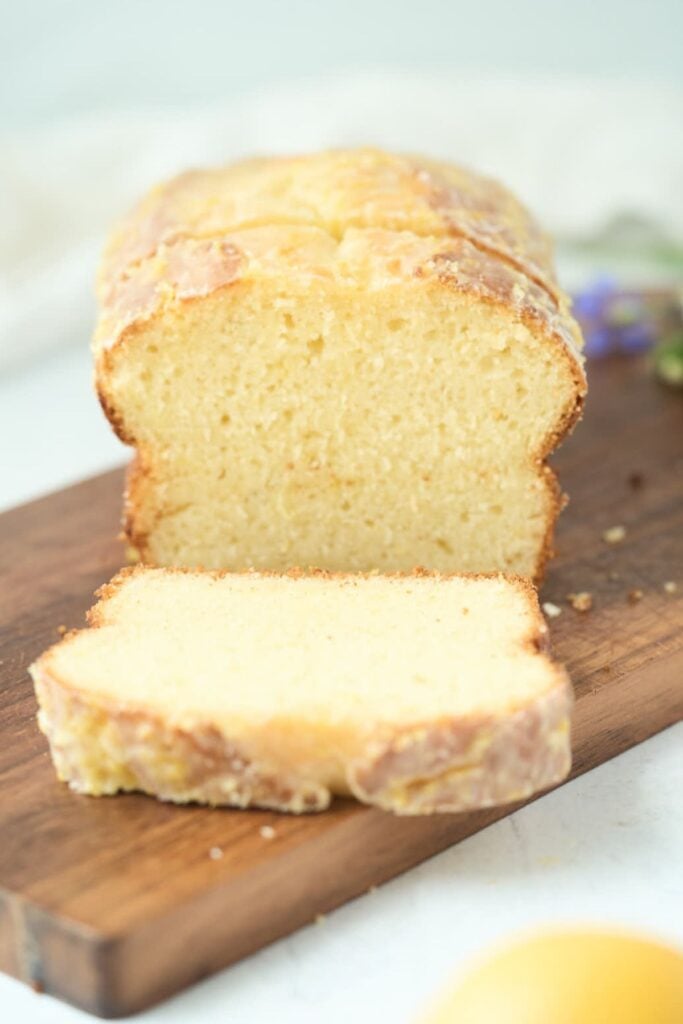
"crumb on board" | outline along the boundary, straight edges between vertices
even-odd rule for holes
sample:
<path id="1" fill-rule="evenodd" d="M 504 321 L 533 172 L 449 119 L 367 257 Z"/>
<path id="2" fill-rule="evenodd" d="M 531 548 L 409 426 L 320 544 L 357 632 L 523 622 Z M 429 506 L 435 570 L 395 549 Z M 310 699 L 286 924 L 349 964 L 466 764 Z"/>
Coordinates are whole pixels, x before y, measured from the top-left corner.
<path id="1" fill-rule="evenodd" d="M 638 603 L 644 596 L 642 590 L 638 588 L 633 588 L 628 591 L 627 595 L 627 599 L 629 604 L 634 605 Z"/>
<path id="2" fill-rule="evenodd" d="M 276 831 L 272 826 L 268 825 L 264 825 L 259 828 L 259 833 L 261 837 L 266 840 L 273 840 L 276 836 Z"/>
<path id="3" fill-rule="evenodd" d="M 209 851 L 209 858 L 212 860 L 220 860 L 223 856 L 223 851 L 221 847 L 217 846 L 212 846 Z"/>
<path id="4" fill-rule="evenodd" d="M 581 592 L 567 594 L 567 600 L 574 610 L 583 613 L 590 611 L 593 606 L 593 602 L 592 593 L 585 591 Z"/>
<path id="5" fill-rule="evenodd" d="M 635 471 L 630 473 L 627 479 L 627 483 L 632 490 L 637 491 L 643 488 L 645 481 L 644 475 L 640 472 Z"/>
<path id="6" fill-rule="evenodd" d="M 668 594 L 672 594 L 676 593 L 678 589 L 678 584 L 674 581 L 666 581 L 663 585 L 664 591 Z"/>
<path id="7" fill-rule="evenodd" d="M 610 570 L 607 575 L 610 581 L 618 581 L 622 578 L 619 572 L 614 570 Z"/>
<path id="8" fill-rule="evenodd" d="M 67 626 L 62 624 L 61 624 L 57 626 L 57 631 L 59 635 L 63 636 L 66 634 L 67 630 Z"/>
<path id="9" fill-rule="evenodd" d="M 602 535 L 604 541 L 609 544 L 617 544 L 624 540 L 627 531 L 623 525 L 616 525 L 605 530 Z"/>
<path id="10" fill-rule="evenodd" d="M 562 608 L 559 606 L 551 602 L 544 602 L 542 605 L 542 609 L 545 615 L 549 618 L 555 618 L 559 616 L 562 612 Z"/>

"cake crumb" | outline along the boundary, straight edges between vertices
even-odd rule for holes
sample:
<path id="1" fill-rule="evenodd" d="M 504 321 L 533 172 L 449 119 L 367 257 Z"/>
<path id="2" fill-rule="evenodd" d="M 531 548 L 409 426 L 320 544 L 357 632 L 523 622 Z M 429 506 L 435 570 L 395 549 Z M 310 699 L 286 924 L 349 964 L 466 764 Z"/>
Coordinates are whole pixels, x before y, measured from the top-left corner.
<path id="1" fill-rule="evenodd" d="M 578 612 L 584 613 L 590 611 L 593 606 L 593 599 L 590 592 L 579 592 L 577 593 L 571 593 L 567 595 L 567 600 L 574 609 Z"/>
<path id="2" fill-rule="evenodd" d="M 373 884 L 371 885 L 370 885 L 367 891 L 368 894 L 371 894 L 377 891 L 377 886 Z"/>
<path id="3" fill-rule="evenodd" d="M 314 921 L 316 925 L 320 925 L 324 924 L 327 919 L 325 913 L 320 913 L 315 916 Z"/>
<path id="4" fill-rule="evenodd" d="M 621 578 L 620 573 L 614 570 L 610 570 L 607 575 L 610 581 L 619 581 Z"/>
<path id="5" fill-rule="evenodd" d="M 609 544 L 617 544 L 624 540 L 627 531 L 623 525 L 617 525 L 612 527 L 611 527 L 603 532 L 602 537 L 605 542 Z"/>
<path id="6" fill-rule="evenodd" d="M 562 608 L 559 606 L 551 602 L 544 602 L 542 605 L 542 609 L 545 614 L 548 618 L 555 618 L 559 616 L 562 612 Z"/>
<path id="7" fill-rule="evenodd" d="M 223 855 L 223 849 L 217 846 L 212 846 L 209 851 L 209 856 L 211 860 L 218 860 L 222 859 Z"/>
<path id="8" fill-rule="evenodd" d="M 668 594 L 672 594 L 676 593 L 678 589 L 678 584 L 674 581 L 666 581 L 663 585 L 664 591 Z"/>
<path id="9" fill-rule="evenodd" d="M 639 472 L 633 472 L 628 475 L 627 481 L 629 486 L 632 490 L 637 491 L 642 489 L 645 481 L 644 475 Z"/>
<path id="10" fill-rule="evenodd" d="M 67 633 L 67 629 L 66 625 L 61 624 L 57 627 L 57 631 L 59 635 L 63 636 Z"/>
<path id="11" fill-rule="evenodd" d="M 259 828 L 259 833 L 262 838 L 266 840 L 273 840 L 276 836 L 276 831 L 272 826 L 268 825 L 264 825 Z"/>
<path id="12" fill-rule="evenodd" d="M 643 591 L 638 588 L 634 588 L 628 591 L 627 598 L 629 604 L 634 605 L 640 601 L 643 597 Z"/>

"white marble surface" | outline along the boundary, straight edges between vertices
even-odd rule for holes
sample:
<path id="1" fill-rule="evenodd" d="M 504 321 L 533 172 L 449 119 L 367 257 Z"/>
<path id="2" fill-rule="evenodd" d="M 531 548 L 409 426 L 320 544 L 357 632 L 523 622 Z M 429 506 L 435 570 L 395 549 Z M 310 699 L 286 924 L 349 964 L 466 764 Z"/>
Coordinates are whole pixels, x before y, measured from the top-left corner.
<path id="1" fill-rule="evenodd" d="M 683 944 L 683 820 L 683 726 L 677 726 L 444 853 L 374 893 L 330 915 L 324 923 L 299 932 L 140 1017 L 147 1024 L 174 1024 L 188 1021 L 287 1024 L 410 1021 L 425 999 L 473 952 L 528 925 L 583 921 L 633 926 Z M 47 356 L 0 379 L 0 505 L 8 507 L 120 462 L 125 452 L 109 432 L 89 387 L 90 363 L 85 344 Z M 93 1019 L 0 975 L 0 1020 L 36 1024 L 75 1024 Z"/>

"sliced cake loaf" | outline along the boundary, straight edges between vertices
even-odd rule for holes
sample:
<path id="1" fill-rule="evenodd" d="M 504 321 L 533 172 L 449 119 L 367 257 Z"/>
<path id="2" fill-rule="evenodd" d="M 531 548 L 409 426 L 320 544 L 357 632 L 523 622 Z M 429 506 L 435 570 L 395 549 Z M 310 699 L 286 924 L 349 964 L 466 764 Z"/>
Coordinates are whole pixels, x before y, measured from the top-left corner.
<path id="1" fill-rule="evenodd" d="M 167 800 L 264 807 L 297 812 L 324 809 L 333 794 L 344 794 L 401 814 L 457 811 L 517 800 L 563 779 L 570 766 L 569 718 L 572 692 L 565 672 L 545 654 L 546 628 L 532 587 L 518 578 L 446 576 L 419 571 L 407 575 L 223 574 L 139 567 L 122 573 L 100 591 L 100 599 L 89 615 L 90 628 L 69 634 L 31 666 L 44 729 L 59 776 L 77 791 L 96 795 L 138 789 Z"/>
<path id="2" fill-rule="evenodd" d="M 126 530 L 137 556 L 150 563 L 237 569 L 315 565 L 334 570 L 408 570 L 417 563 L 443 571 L 511 571 L 539 578 L 549 552 L 561 495 L 545 459 L 578 417 L 585 390 L 580 334 L 554 276 L 548 242 L 520 204 L 501 185 L 456 167 L 372 150 L 351 150 L 292 158 L 252 160 L 226 168 L 189 173 L 155 190 L 112 237 L 103 262 L 100 281 L 101 316 L 94 343 L 100 401 L 121 439 L 137 448 L 126 499 Z"/>

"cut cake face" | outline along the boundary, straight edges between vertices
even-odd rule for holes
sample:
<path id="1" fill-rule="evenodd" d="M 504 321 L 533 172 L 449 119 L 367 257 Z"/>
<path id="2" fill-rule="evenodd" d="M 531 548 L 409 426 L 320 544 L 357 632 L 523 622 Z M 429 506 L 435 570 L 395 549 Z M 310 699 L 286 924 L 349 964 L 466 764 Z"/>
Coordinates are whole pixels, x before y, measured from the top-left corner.
<path id="1" fill-rule="evenodd" d="M 403 815 L 462 810 L 520 799 L 563 779 L 570 765 L 569 720 L 572 693 L 565 671 L 545 654 L 546 630 L 533 589 L 526 581 L 501 577 L 444 577 L 423 572 L 403 576 L 308 574 L 223 574 L 140 567 L 123 573 L 100 592 L 101 599 L 89 615 L 90 628 L 71 634 L 44 654 L 32 668 L 44 728 L 59 775 L 76 790 L 96 795 L 136 789 L 170 800 L 303 811 L 324 809 L 333 794 L 348 795 Z"/>
<path id="2" fill-rule="evenodd" d="M 126 529 L 139 558 L 156 564 L 285 570 L 298 565 L 345 571 L 407 571 L 417 564 L 444 571 L 512 571 L 539 577 L 549 550 L 562 495 L 544 459 L 577 419 L 585 390 L 578 331 L 552 273 L 547 243 L 521 206 L 500 186 L 456 168 L 366 150 L 281 160 L 264 160 L 184 176 L 153 194 L 113 238 L 104 262 L 101 283 L 102 313 L 95 343 L 98 388 L 103 406 L 120 436 L 137 449 L 126 501 Z"/>

